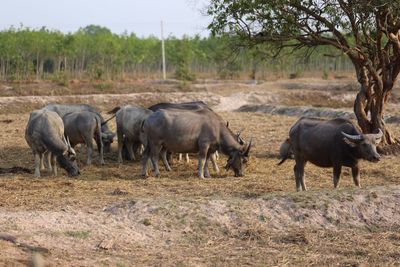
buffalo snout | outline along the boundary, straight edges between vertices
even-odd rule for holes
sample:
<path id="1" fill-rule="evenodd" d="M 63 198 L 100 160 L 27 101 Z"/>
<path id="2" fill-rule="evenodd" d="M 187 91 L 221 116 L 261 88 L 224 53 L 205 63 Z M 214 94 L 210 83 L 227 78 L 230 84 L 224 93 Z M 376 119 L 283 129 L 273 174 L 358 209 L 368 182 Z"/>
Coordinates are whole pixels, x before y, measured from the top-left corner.
<path id="1" fill-rule="evenodd" d="M 380 155 L 376 153 L 376 154 L 371 155 L 371 156 L 368 160 L 372 162 L 379 162 L 381 157 Z"/>

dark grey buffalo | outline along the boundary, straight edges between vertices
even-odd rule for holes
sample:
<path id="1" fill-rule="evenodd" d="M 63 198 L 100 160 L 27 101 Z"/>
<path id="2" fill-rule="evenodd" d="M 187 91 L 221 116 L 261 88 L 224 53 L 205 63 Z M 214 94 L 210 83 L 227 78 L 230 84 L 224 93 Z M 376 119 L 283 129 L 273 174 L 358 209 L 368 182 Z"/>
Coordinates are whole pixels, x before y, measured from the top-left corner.
<path id="1" fill-rule="evenodd" d="M 208 109 L 208 110 L 213 112 L 212 110 L 205 102 L 201 101 L 194 101 L 192 102 L 173 103 L 165 102 L 160 103 L 150 106 L 148 109 L 152 110 L 153 112 L 157 111 L 161 109 L 167 109 L 188 110 L 193 110 Z M 216 172 L 220 172 L 217 164 L 217 160 L 219 156 L 217 150 L 215 153 L 211 155 L 211 160 L 213 167 L 213 168 Z M 168 151 L 167 155 L 169 156 L 168 159 L 168 163 L 171 163 L 172 159 L 172 157 L 170 151 Z M 186 162 L 189 162 L 189 156 L 186 152 L 185 157 Z M 183 160 L 182 159 L 182 155 L 180 152 L 179 157 L 179 161 Z M 221 120 L 222 121 L 223 120 L 219 115 L 215 113 Z M 243 143 L 243 141 L 240 137 L 238 133 L 238 137 Z"/>
<path id="2" fill-rule="evenodd" d="M 243 176 L 243 163 L 247 162 L 252 142 L 247 146 L 239 144 L 235 136 L 221 119 L 213 112 L 207 109 L 191 110 L 182 110 L 170 109 L 172 110 L 161 109 L 149 116 L 144 122 L 142 127 L 147 139 L 147 145 L 144 151 L 142 175 L 147 177 L 147 171 L 148 161 L 150 158 L 155 169 L 155 174 L 158 178 L 160 174 L 158 166 L 158 161 L 160 150 L 164 164 L 168 168 L 169 166 L 165 156 L 165 150 L 180 153 L 199 153 L 199 161 L 198 174 L 200 178 L 209 177 L 208 162 L 211 154 L 218 150 L 220 150 L 229 157 L 226 167 L 227 170 L 232 168 L 236 176 Z"/>
<path id="3" fill-rule="evenodd" d="M 146 141 L 141 131 L 141 127 L 142 123 L 147 117 L 153 113 L 151 110 L 131 105 L 127 105 L 120 108 L 116 113 L 117 134 L 118 138 L 118 162 L 122 164 L 122 153 L 124 142 L 129 153 L 131 159 L 135 160 L 135 154 L 137 155 L 139 153 L 134 153 L 134 150 L 140 149 L 141 146 L 146 144 Z"/>
<path id="4" fill-rule="evenodd" d="M 37 110 L 31 113 L 25 132 L 25 138 L 28 144 L 31 148 L 35 158 L 35 176 L 40 178 L 40 169 L 45 153 L 47 153 L 52 162 L 48 164 L 49 169 L 52 170 L 53 174 L 57 176 L 57 171 L 56 160 L 60 166 L 66 170 L 69 176 L 76 176 L 79 174 L 79 170 L 76 164 L 76 156 L 75 152 L 66 139 L 64 135 L 64 125 L 62 120 L 58 114 L 54 112 L 46 110 Z"/>
<path id="5" fill-rule="evenodd" d="M 55 112 L 60 115 L 61 119 L 67 113 L 83 111 L 88 111 L 96 113 L 100 117 L 101 121 L 102 139 L 104 148 L 104 152 L 109 152 L 111 149 L 111 144 L 115 135 L 108 127 L 107 123 L 101 115 L 101 114 L 97 112 L 95 108 L 87 104 L 50 104 L 42 108 L 45 109 L 50 110 Z"/>
<path id="6" fill-rule="evenodd" d="M 99 153 L 100 163 L 104 165 L 103 144 L 102 138 L 106 135 L 101 132 L 101 119 L 96 112 L 84 111 L 78 111 L 65 114 L 62 119 L 63 119 L 65 131 L 65 136 L 69 138 L 70 143 L 73 148 L 78 144 L 85 144 L 87 148 L 87 165 L 90 165 L 92 161 L 93 148 L 93 144 L 92 139 L 95 139 Z"/>
<path id="7" fill-rule="evenodd" d="M 380 142 L 382 137 L 382 131 L 376 134 L 362 134 L 358 128 L 351 121 L 341 118 L 330 120 L 326 120 L 311 118 L 300 118 L 291 128 L 289 134 L 289 144 L 288 149 L 292 150 L 296 162 L 294 170 L 297 191 L 306 190 L 304 179 L 304 169 L 305 165 L 308 161 L 320 167 L 333 167 L 333 182 L 335 189 L 339 182 L 342 166 L 351 167 L 354 184 L 360 188 L 359 167 L 359 160 L 364 159 L 372 162 L 376 162 L 380 160 L 380 156 L 377 152 L 376 147 Z M 283 163 L 287 157 L 284 157 L 279 164 Z M 290 153 L 284 153 L 283 154 L 290 155 Z"/>

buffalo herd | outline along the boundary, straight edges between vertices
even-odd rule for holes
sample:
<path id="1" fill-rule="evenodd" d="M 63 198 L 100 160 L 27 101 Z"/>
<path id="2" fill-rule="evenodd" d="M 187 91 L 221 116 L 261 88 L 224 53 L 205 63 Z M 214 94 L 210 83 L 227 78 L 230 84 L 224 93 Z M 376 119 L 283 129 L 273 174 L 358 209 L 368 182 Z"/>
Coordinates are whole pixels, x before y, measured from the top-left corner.
<path id="1" fill-rule="evenodd" d="M 50 104 L 31 113 L 25 132 L 25 138 L 33 153 L 35 160 L 35 176 L 40 177 L 41 172 L 46 166 L 53 175 L 57 175 L 57 164 L 67 172 L 69 176 L 76 176 L 80 174 L 76 159 L 75 146 L 79 144 L 87 148 L 87 165 L 92 164 L 93 138 L 96 143 L 99 156 L 99 164 L 105 164 L 104 153 L 109 152 L 115 135 L 108 127 L 107 122 L 115 117 L 117 129 L 118 153 L 118 162 L 122 163 L 127 158 L 135 160 L 141 157 L 142 167 L 141 177 L 148 177 L 148 168 L 152 169 L 156 177 L 160 176 L 158 161 L 160 156 L 166 170 L 170 172 L 173 153 L 194 153 L 198 153 L 198 174 L 200 178 L 211 177 L 208 166 L 209 160 L 215 171 L 219 171 L 217 163 L 218 152 L 225 154 L 228 158 L 225 167 L 226 171 L 231 169 L 236 177 L 243 176 L 243 170 L 249 159 L 252 141 L 247 142 L 240 136 L 240 132 L 234 133 L 227 122 L 202 101 L 181 103 L 159 103 L 148 108 L 132 105 L 117 107 L 108 113 L 113 115 L 107 120 L 92 106 L 85 104 Z M 360 188 L 359 167 L 359 160 L 363 159 L 373 162 L 379 161 L 380 157 L 376 149 L 382 137 L 382 130 L 374 134 L 364 134 L 349 120 L 340 118 L 329 120 L 302 117 L 290 129 L 289 136 L 280 147 L 281 165 L 287 158 L 295 158 L 294 173 L 297 191 L 306 190 L 304 179 L 304 168 L 307 162 L 326 168 L 333 168 L 333 182 L 335 189 L 338 185 L 342 167 L 351 167 L 354 184 Z"/>

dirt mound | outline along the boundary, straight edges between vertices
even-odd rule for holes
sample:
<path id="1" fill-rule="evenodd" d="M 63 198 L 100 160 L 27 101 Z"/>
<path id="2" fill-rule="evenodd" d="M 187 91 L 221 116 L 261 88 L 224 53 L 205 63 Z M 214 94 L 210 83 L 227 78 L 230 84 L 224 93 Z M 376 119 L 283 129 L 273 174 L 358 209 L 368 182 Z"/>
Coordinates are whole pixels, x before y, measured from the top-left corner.
<path id="1" fill-rule="evenodd" d="M 264 105 L 243 105 L 235 111 L 244 112 L 256 112 L 272 114 L 289 116 L 302 117 L 302 116 L 309 117 L 319 117 L 332 118 L 336 118 L 340 117 L 350 119 L 356 119 L 353 113 L 347 110 L 341 110 L 324 108 L 304 107 L 299 106 L 291 107 L 286 106 Z"/>
<path id="2" fill-rule="evenodd" d="M 241 112 L 254 112 L 263 113 L 296 117 L 309 117 L 332 118 L 342 118 L 351 119 L 355 120 L 356 118 L 354 114 L 351 110 L 347 109 L 338 109 L 322 108 L 299 106 L 286 106 L 264 105 L 244 105 L 234 111 Z M 400 116 L 393 115 L 395 116 L 388 116 L 385 118 L 385 122 L 391 124 L 400 124 Z"/>

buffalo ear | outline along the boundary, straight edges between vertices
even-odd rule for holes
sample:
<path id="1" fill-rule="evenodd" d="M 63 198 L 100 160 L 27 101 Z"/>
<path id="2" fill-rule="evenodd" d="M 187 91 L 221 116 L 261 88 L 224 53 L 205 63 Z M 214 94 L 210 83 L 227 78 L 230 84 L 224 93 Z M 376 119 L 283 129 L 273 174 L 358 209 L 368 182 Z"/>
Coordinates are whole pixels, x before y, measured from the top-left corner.
<path id="1" fill-rule="evenodd" d="M 344 137 L 343 140 L 345 143 L 352 147 L 356 147 L 357 145 L 358 144 L 354 142 L 346 137 Z"/>
<path id="2" fill-rule="evenodd" d="M 227 171 L 231 168 L 232 164 L 232 157 L 229 157 L 229 158 L 225 167 L 226 172 Z"/>

